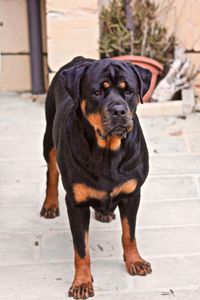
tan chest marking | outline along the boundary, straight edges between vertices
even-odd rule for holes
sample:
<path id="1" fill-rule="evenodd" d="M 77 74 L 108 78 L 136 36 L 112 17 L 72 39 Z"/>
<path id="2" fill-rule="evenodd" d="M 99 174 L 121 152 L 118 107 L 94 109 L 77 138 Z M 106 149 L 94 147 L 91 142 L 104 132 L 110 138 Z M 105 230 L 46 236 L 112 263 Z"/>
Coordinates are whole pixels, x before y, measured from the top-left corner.
<path id="1" fill-rule="evenodd" d="M 93 198 L 98 200 L 102 200 L 106 197 L 107 193 L 104 191 L 97 190 L 87 186 L 87 185 L 80 183 L 78 183 L 73 185 L 73 189 L 75 200 L 78 203 L 84 202 L 85 201 L 89 199 L 89 198 Z"/>
<path id="2" fill-rule="evenodd" d="M 97 190 L 88 186 L 85 184 L 79 183 L 77 183 L 73 185 L 73 191 L 75 200 L 77 203 L 81 203 L 86 201 L 91 198 L 93 198 L 101 201 L 108 197 L 108 193 L 104 191 L 100 190 Z M 112 192 L 110 194 L 111 197 L 115 197 L 119 195 L 121 193 L 127 194 L 131 193 L 136 189 L 137 185 L 137 180 L 133 179 L 131 179 L 121 185 L 118 186 L 114 188 Z"/>
<path id="3" fill-rule="evenodd" d="M 114 188 L 112 192 L 110 194 L 111 197 L 115 197 L 119 195 L 120 193 L 124 193 L 127 194 L 131 193 L 136 189 L 137 185 L 137 180 L 135 179 L 131 179 L 121 185 L 118 186 Z"/>
<path id="4" fill-rule="evenodd" d="M 121 138 L 117 136 L 113 136 L 108 140 L 107 147 L 107 148 L 113 151 L 115 151 L 119 149 L 121 145 Z"/>

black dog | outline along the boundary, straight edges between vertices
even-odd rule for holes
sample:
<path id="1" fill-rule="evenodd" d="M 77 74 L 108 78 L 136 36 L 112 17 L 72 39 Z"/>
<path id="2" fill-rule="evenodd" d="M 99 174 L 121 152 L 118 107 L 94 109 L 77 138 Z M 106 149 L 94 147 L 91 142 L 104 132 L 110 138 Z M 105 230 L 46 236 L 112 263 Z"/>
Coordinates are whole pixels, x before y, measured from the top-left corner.
<path id="1" fill-rule="evenodd" d="M 90 214 L 90 206 L 96 210 L 96 219 L 109 222 L 115 217 L 114 210 L 118 205 L 120 212 L 122 227 L 122 241 L 124 253 L 124 258 L 128 272 L 132 275 L 145 275 L 151 272 L 151 267 L 149 263 L 142 259 L 137 249 L 135 235 L 136 217 L 140 199 L 140 189 L 148 174 L 148 153 L 146 145 L 136 112 L 137 105 L 149 88 L 152 74 L 147 70 L 127 62 L 116 61 L 110 59 L 94 60 L 78 57 L 60 69 L 51 84 L 46 101 L 46 130 L 44 138 L 44 156 L 48 164 L 46 198 L 40 215 L 50 219 L 59 215 L 58 198 L 58 172 L 56 162 L 60 171 L 64 187 L 67 193 L 66 202 L 73 239 L 75 254 L 75 277 L 68 294 L 76 299 L 84 299 L 94 295 L 88 246 L 88 234 Z"/>

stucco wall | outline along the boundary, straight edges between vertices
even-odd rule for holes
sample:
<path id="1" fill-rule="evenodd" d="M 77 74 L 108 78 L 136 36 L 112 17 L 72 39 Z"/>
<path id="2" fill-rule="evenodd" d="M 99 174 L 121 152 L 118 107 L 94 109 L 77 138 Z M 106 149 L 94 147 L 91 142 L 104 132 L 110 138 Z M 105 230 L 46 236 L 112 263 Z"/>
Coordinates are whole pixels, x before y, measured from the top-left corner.
<path id="1" fill-rule="evenodd" d="M 99 33 L 99 9 L 101 5 L 107 3 L 108 0 L 46 0 L 41 0 L 42 6 L 43 42 L 44 50 L 48 55 L 45 64 L 45 69 L 48 63 L 50 80 L 54 74 L 62 65 L 71 60 L 74 56 L 81 55 L 88 57 L 95 58 L 99 57 L 98 49 Z M 28 26 L 26 0 L 0 0 L 0 48 L 1 54 L 0 87 L 0 91 L 25 91 L 31 89 L 30 62 L 29 53 Z M 190 57 L 195 63 L 200 65 L 200 29 L 200 17 L 199 19 L 200 4 L 200 0 L 174 0 L 168 15 L 163 15 L 160 19 L 168 27 L 170 32 L 174 30 L 180 44 L 186 48 Z M 171 1 L 163 0 L 154 0 L 162 6 Z M 47 29 L 47 38 L 45 32 L 45 20 Z M 45 77 L 47 83 L 47 71 Z"/>
<path id="2" fill-rule="evenodd" d="M 59 0 L 55 1 L 51 0 L 46 0 L 47 24 L 47 37 L 48 59 L 48 65 L 51 71 L 54 72 L 60 67 L 69 61 L 74 57 L 80 55 L 92 58 L 99 58 L 98 49 L 99 30 L 98 13 L 98 0 Z"/>
<path id="3" fill-rule="evenodd" d="M 26 4 L 26 0 L 0 0 L 0 20 L 1 24 L 0 29 L 0 42 L 1 60 L 0 83 L 0 91 L 19 91 L 30 90 L 31 86 L 29 55 L 28 32 Z"/>

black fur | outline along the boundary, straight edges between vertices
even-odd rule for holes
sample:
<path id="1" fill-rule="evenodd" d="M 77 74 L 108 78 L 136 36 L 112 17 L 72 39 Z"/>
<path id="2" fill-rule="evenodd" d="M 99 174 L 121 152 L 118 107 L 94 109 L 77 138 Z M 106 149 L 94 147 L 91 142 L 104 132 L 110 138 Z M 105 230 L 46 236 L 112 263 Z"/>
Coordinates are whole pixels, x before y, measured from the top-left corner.
<path id="1" fill-rule="evenodd" d="M 44 138 L 44 157 L 48 162 L 48 154 L 51 148 L 55 146 L 57 153 L 57 162 L 61 174 L 63 185 L 66 191 L 66 201 L 73 238 L 75 248 L 81 257 L 85 257 L 84 233 L 89 229 L 89 208 L 90 206 L 104 214 L 108 214 L 114 211 L 119 205 L 121 217 L 127 216 L 131 230 L 131 238 L 134 239 L 135 235 L 135 229 L 136 215 L 140 200 L 140 189 L 146 178 L 148 173 L 148 152 L 140 124 L 137 116 L 135 112 L 138 102 L 138 97 L 142 98 L 149 88 L 151 76 L 150 72 L 138 66 L 134 66 L 128 63 L 106 59 L 97 61 L 78 57 L 71 62 L 60 69 L 56 75 L 50 86 L 46 102 L 46 117 L 47 123 L 46 132 Z M 83 114 L 80 108 L 81 98 L 88 99 L 87 112 L 97 112 L 101 105 L 105 107 L 109 101 L 113 103 L 116 98 L 121 103 L 125 102 L 132 115 L 133 129 L 128 133 L 126 138 L 122 139 L 120 149 L 116 151 L 100 148 L 97 143 L 95 131 Z M 81 204 L 75 203 L 72 187 L 74 183 L 83 183 L 94 189 L 105 191 L 108 195 L 104 201 L 99 201 L 91 198 Z M 131 90 L 131 94 L 125 97 L 123 92 L 114 88 L 108 92 L 104 92 L 104 98 L 102 98 L 102 104 L 95 98 L 94 91 L 101 89 L 101 83 L 107 80 L 110 75 L 112 82 L 125 78 L 127 84 Z M 116 198 L 111 198 L 109 194 L 115 187 L 125 182 L 130 179 L 136 179 L 139 183 L 135 191 L 127 195 L 121 193 Z"/>

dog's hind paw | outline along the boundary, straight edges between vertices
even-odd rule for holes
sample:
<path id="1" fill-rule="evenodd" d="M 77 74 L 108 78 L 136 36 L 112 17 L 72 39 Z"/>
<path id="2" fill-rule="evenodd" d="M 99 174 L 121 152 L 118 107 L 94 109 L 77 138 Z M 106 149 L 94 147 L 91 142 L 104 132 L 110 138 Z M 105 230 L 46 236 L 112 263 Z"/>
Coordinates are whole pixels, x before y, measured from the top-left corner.
<path id="1" fill-rule="evenodd" d="M 108 223 L 109 223 L 116 218 L 116 215 L 113 213 L 108 214 L 104 214 L 100 212 L 95 211 L 95 219 L 101 222 Z"/>

